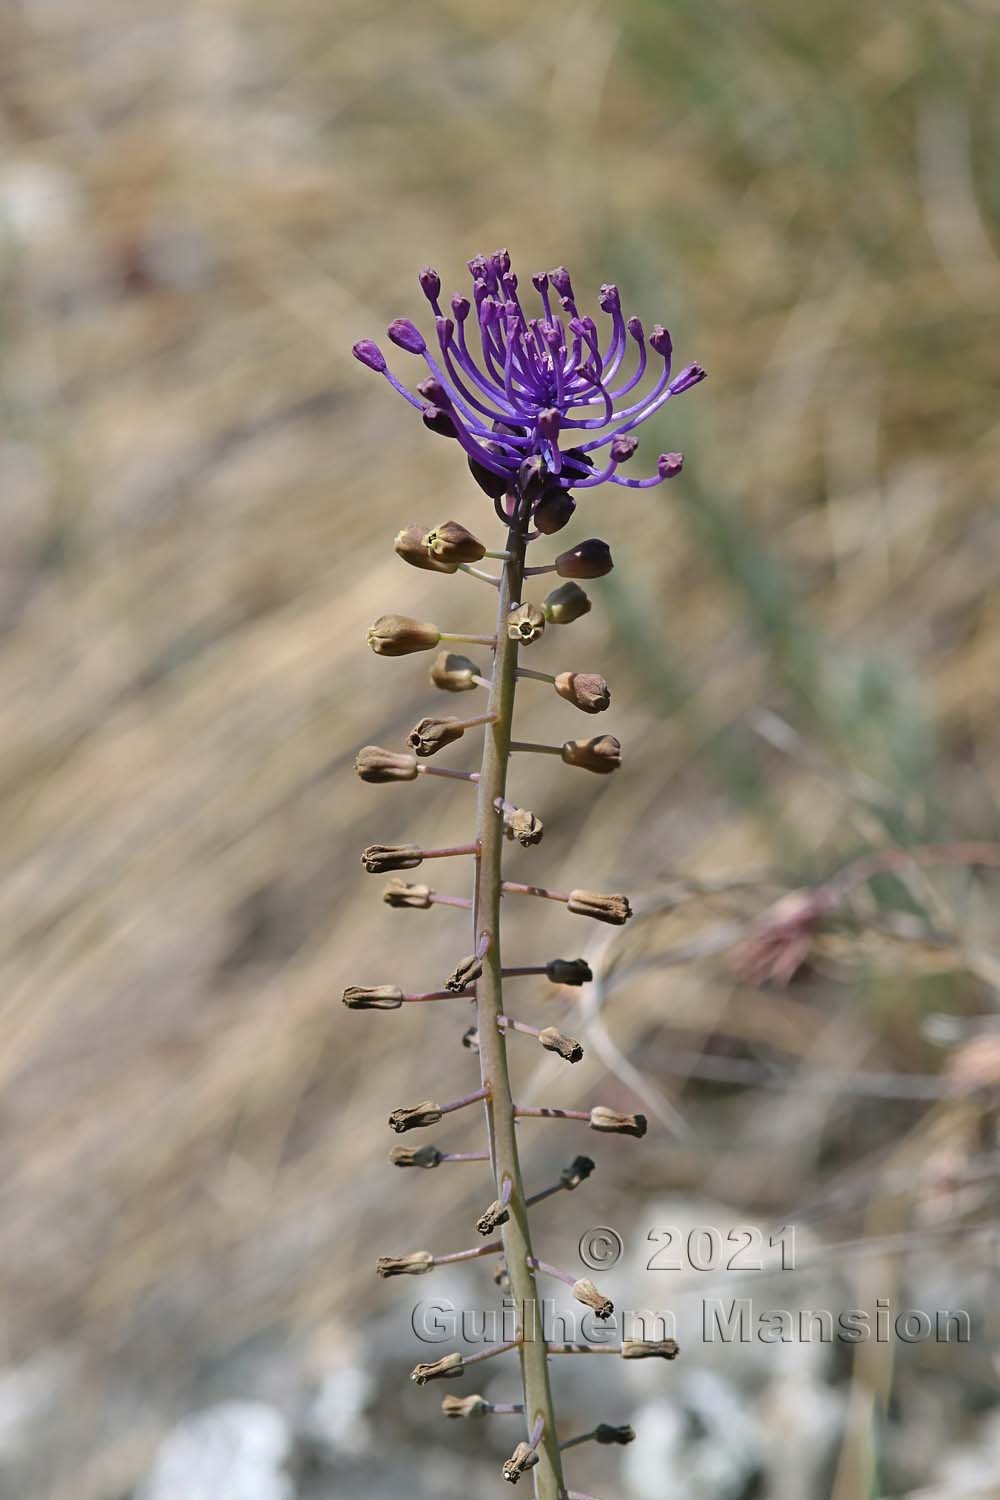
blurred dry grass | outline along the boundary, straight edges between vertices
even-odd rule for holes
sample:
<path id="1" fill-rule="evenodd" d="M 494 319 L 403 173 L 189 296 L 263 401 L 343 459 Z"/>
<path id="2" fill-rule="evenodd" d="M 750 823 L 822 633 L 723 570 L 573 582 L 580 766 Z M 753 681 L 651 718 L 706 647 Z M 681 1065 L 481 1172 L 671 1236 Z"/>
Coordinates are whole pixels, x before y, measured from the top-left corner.
<path id="1" fill-rule="evenodd" d="M 650 0 L 471 9 L 441 0 L 413 9 L 366 0 L 72 6 L 29 2 L 3 11 L 4 437 L 0 447 L 0 729 L 3 1273 L 8 1359 L 70 1346 L 88 1374 L 47 1461 L 55 1493 L 110 1498 L 135 1481 L 162 1421 L 206 1367 L 258 1331 L 301 1337 L 317 1359 L 377 1304 L 368 1267 L 399 1212 L 379 1120 L 439 1073 L 446 1017 L 359 1024 L 336 1000 L 343 983 L 380 981 L 387 950 L 413 985 L 433 984 L 463 946 L 462 914 L 388 914 L 355 857 L 368 840 L 463 829 L 462 796 L 444 786 L 371 793 L 348 770 L 361 742 L 393 743 L 429 701 L 421 672 L 365 652 L 363 625 L 390 607 L 461 628 L 484 618 L 479 585 L 410 574 L 387 545 L 400 523 L 445 517 L 487 524 L 462 466 L 348 357 L 351 341 L 416 308 L 415 268 L 430 260 L 454 286 L 470 253 L 508 243 L 521 270 L 566 261 L 580 289 L 613 277 L 642 317 L 670 321 L 681 357 L 704 361 L 712 378 L 645 442 L 686 449 L 687 470 L 670 492 L 589 501 L 578 534 L 606 534 L 620 563 L 562 665 L 607 670 L 629 769 L 609 786 L 518 767 L 522 800 L 546 815 L 546 845 L 512 857 L 512 868 L 649 893 L 674 872 L 716 877 L 769 868 L 779 887 L 827 870 L 869 842 L 997 833 L 1000 637 L 997 380 L 1000 375 L 997 9 L 993 4 Z M 789 1052 L 913 1071 L 934 1065 L 913 1024 L 921 1006 L 972 1011 L 994 1003 L 961 959 L 925 979 L 914 946 L 873 956 L 860 985 L 826 977 L 799 1002 L 743 990 L 712 960 L 621 988 L 608 1021 L 620 1045 L 654 1059 L 671 1016 L 691 1032 L 723 1023 Z M 712 1105 L 697 1147 L 628 1170 L 753 1196 L 744 1153 L 721 1151 Z M 415 1224 L 457 1234 L 469 1208 L 438 1175 L 423 1190 Z M 949 881 L 963 941 L 998 948 L 995 906 Z M 821 1121 L 793 1158 L 780 1131 L 766 1160 L 791 1188 L 811 1185 Z M 524 938 L 532 957 L 581 935 L 546 912 Z M 565 711 L 539 695 L 527 711 L 536 737 L 565 731 Z M 783 750 L 761 735 L 763 707 L 793 728 Z M 817 1005 L 833 1032 L 802 1031 L 800 1005 Z M 571 1081 L 585 1095 L 601 1080 L 596 1060 Z M 717 1104 L 721 1132 L 742 1108 L 728 1095 Z M 544 1138 L 533 1173 L 565 1150 Z"/>

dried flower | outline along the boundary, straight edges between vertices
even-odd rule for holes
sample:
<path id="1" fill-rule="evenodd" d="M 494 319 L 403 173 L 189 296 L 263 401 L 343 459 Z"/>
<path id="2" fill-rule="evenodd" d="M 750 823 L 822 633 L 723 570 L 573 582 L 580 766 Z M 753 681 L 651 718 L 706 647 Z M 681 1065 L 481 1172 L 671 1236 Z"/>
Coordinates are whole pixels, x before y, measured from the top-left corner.
<path id="1" fill-rule="evenodd" d="M 436 718 L 427 717 L 420 720 L 407 735 L 408 742 L 419 758 L 429 758 L 446 746 L 462 738 L 464 733 L 463 722 L 453 717 Z"/>
<path id="2" fill-rule="evenodd" d="M 474 690 L 477 686 L 475 678 L 482 675 L 478 666 L 467 657 L 447 651 L 443 651 L 436 657 L 429 676 L 433 684 L 440 689 L 452 692 Z"/>
<path id="3" fill-rule="evenodd" d="M 542 820 L 528 810 L 506 805 L 502 812 L 504 835 L 511 840 L 515 840 L 523 847 L 533 846 L 541 842 L 544 831 Z"/>
<path id="4" fill-rule="evenodd" d="M 478 1054 L 480 1049 L 478 1028 L 474 1025 L 466 1029 L 462 1037 L 462 1043 L 463 1047 Z"/>
<path id="5" fill-rule="evenodd" d="M 481 976 L 483 971 L 483 961 L 477 954 L 471 954 L 461 960 L 445 982 L 445 988 L 455 993 L 460 993 Z"/>
<path id="6" fill-rule="evenodd" d="M 569 893 L 568 910 L 575 914 L 585 915 L 612 925 L 623 925 L 632 917 L 632 911 L 629 901 L 625 896 L 616 894 L 605 894 L 583 890 L 574 890 Z"/>
<path id="7" fill-rule="evenodd" d="M 391 1113 L 388 1119 L 389 1127 L 397 1133 L 403 1133 L 412 1129 L 425 1127 L 437 1123 L 441 1118 L 443 1112 L 437 1103 L 427 1100 L 415 1106 L 398 1108 Z"/>
<path id="8" fill-rule="evenodd" d="M 647 1132 L 647 1121 L 645 1115 L 620 1113 L 605 1106 L 596 1106 L 591 1109 L 589 1123 L 590 1128 L 600 1132 L 621 1134 L 642 1138 Z"/>
<path id="9" fill-rule="evenodd" d="M 555 1052 L 560 1056 L 571 1063 L 575 1063 L 583 1058 L 583 1046 L 576 1040 L 563 1034 L 553 1027 L 546 1027 L 539 1032 L 539 1041 L 545 1049 Z"/>
<path id="10" fill-rule="evenodd" d="M 588 1157 L 581 1155 L 574 1158 L 573 1162 L 560 1171 L 560 1183 L 564 1189 L 572 1191 L 590 1177 L 595 1167 L 594 1161 Z"/>
<path id="11" fill-rule="evenodd" d="M 574 1298 L 594 1310 L 598 1319 L 605 1322 L 613 1315 L 614 1307 L 612 1301 L 602 1294 L 590 1279 L 580 1279 L 573 1284 L 572 1291 Z"/>
<path id="12" fill-rule="evenodd" d="M 373 845 L 365 848 L 361 856 L 361 861 L 368 873 L 384 873 L 398 869 L 406 869 L 416 867 L 422 862 L 423 854 L 419 847 L 412 845 L 389 846 Z"/>
<path id="13" fill-rule="evenodd" d="M 362 781 L 375 784 L 396 781 L 414 781 L 418 775 L 417 763 L 414 756 L 389 750 L 376 746 L 365 746 L 358 753 L 354 762 L 355 770 Z"/>
<path id="14" fill-rule="evenodd" d="M 598 774 L 608 774 L 618 769 L 621 763 L 621 744 L 615 736 L 603 735 L 584 740 L 572 740 L 564 743 L 561 750 L 562 759 L 566 764 L 585 769 Z"/>
<path id="15" fill-rule="evenodd" d="M 477 1232 L 484 1237 L 490 1235 L 498 1228 L 509 1221 L 509 1209 L 498 1200 L 494 1200 L 476 1222 Z"/>
<path id="16" fill-rule="evenodd" d="M 676 1358 L 679 1352 L 679 1347 L 675 1340 L 669 1338 L 661 1341 L 643 1341 L 623 1340 L 621 1354 L 623 1359 L 663 1358 L 669 1360 Z"/>
<path id="17" fill-rule="evenodd" d="M 546 620 L 551 623 L 563 625 L 571 623 L 590 612 L 592 605 L 586 593 L 575 582 L 567 582 L 550 592 L 543 601 L 542 608 Z"/>
<path id="18" fill-rule="evenodd" d="M 593 980 L 592 970 L 587 962 L 581 958 L 575 959 L 558 959 L 549 961 L 546 965 L 546 976 L 551 982 L 571 986 L 580 986 Z"/>
<path id="19" fill-rule="evenodd" d="M 634 1441 L 636 1434 L 631 1425 L 627 1424 L 617 1426 L 601 1422 L 596 1428 L 593 1435 L 596 1442 L 602 1445 L 626 1445 Z"/>
<path id="20" fill-rule="evenodd" d="M 486 547 L 469 531 L 459 523 L 448 520 L 435 527 L 426 536 L 426 547 L 433 558 L 457 566 L 462 563 L 474 563 L 482 559 L 486 553 Z"/>
<path id="21" fill-rule="evenodd" d="M 432 1380 L 458 1378 L 464 1374 L 464 1362 L 461 1354 L 454 1351 L 433 1362 L 419 1364 L 411 1371 L 410 1378 L 420 1387 Z"/>
<path id="22" fill-rule="evenodd" d="M 614 568 L 610 549 L 605 541 L 590 537 L 556 557 L 554 565 L 556 573 L 561 577 L 569 579 L 585 579 L 596 578 L 607 575 Z"/>
<path id="23" fill-rule="evenodd" d="M 342 1000 L 346 1007 L 356 1009 L 372 1009 L 389 1010 L 399 1008 L 403 1002 L 403 994 L 400 988 L 394 985 L 385 985 L 376 987 L 366 987 L 348 986 L 343 992 Z"/>
<path id="24" fill-rule="evenodd" d="M 401 530 L 394 539 L 394 550 L 403 560 L 420 569 L 440 573 L 452 574 L 458 571 L 458 562 L 452 563 L 433 554 L 428 549 L 428 533 L 426 529 L 417 525 L 411 525 Z"/>
<path id="25" fill-rule="evenodd" d="M 523 645 L 530 644 L 540 638 L 545 629 L 546 617 L 538 606 L 531 604 L 523 604 L 507 616 L 507 633 L 509 638 Z"/>
<path id="26" fill-rule="evenodd" d="M 367 630 L 368 644 L 375 653 L 382 656 L 395 657 L 435 648 L 441 639 L 437 626 L 408 617 L 395 615 L 380 616 Z"/>
<path id="27" fill-rule="evenodd" d="M 378 1276 L 384 1279 L 402 1275 L 416 1275 L 425 1274 L 433 1268 L 434 1263 L 433 1256 L 428 1251 L 419 1251 L 400 1258 L 381 1256 L 376 1263 L 376 1271 Z"/>
<path id="28" fill-rule="evenodd" d="M 503 1478 L 510 1483 L 517 1483 L 522 1476 L 539 1462 L 538 1456 L 534 1449 L 526 1443 L 520 1442 L 511 1457 L 503 1464 L 502 1471 Z"/>
<path id="29" fill-rule="evenodd" d="M 563 698 L 584 712 L 594 714 L 605 711 L 610 706 L 610 692 L 606 680 L 600 675 L 569 672 L 562 672 L 555 677 L 554 685 L 557 693 Z"/>
<path id="30" fill-rule="evenodd" d="M 558 489 L 549 489 L 544 492 L 536 503 L 532 512 L 532 522 L 537 531 L 544 535 L 554 534 L 565 527 L 573 517 L 576 507 L 574 498 L 566 491 Z"/>
<path id="31" fill-rule="evenodd" d="M 433 1145 L 427 1145 L 417 1148 L 395 1147 L 390 1151 L 389 1160 L 392 1165 L 402 1168 L 411 1168 L 432 1169 L 438 1167 L 443 1158 L 443 1153 Z"/>
<path id="32" fill-rule="evenodd" d="M 473 1394 L 463 1398 L 448 1395 L 443 1398 L 441 1406 L 442 1413 L 447 1417 L 453 1419 L 467 1419 L 477 1417 L 488 1413 L 491 1409 L 490 1403 L 478 1394 Z"/>
<path id="33" fill-rule="evenodd" d="M 493 1280 L 495 1285 L 503 1291 L 509 1291 L 511 1286 L 510 1278 L 508 1268 L 505 1261 L 502 1258 L 495 1262 L 493 1272 Z"/>
<path id="34" fill-rule="evenodd" d="M 429 909 L 433 903 L 433 891 L 428 885 L 413 884 L 399 880 L 393 880 L 383 889 L 382 898 L 385 903 L 393 907 L 402 908 Z"/>

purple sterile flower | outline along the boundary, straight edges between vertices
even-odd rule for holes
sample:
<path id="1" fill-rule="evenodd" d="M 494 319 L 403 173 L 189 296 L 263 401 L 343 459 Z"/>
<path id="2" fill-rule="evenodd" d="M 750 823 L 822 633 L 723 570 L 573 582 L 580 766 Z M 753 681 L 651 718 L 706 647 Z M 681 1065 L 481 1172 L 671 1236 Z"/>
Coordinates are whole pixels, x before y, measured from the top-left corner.
<path id="1" fill-rule="evenodd" d="M 597 302 L 611 323 L 603 339 L 592 317 L 578 311 L 570 275 L 563 266 L 530 277 L 540 305 L 534 316 L 522 305 L 507 250 L 471 258 L 472 296 L 453 295 L 447 317 L 440 307 L 441 282 L 437 272 L 425 266 L 418 275 L 421 288 L 433 310 L 438 352 L 432 352 L 417 326 L 405 318 L 389 324 L 388 339 L 402 351 L 421 358 L 427 367 L 414 392 L 390 371 L 377 345 L 366 339 L 354 345 L 354 356 L 384 377 L 421 415 L 429 430 L 456 439 L 465 451 L 476 479 L 509 519 L 519 498 L 536 504 L 555 491 L 589 488 L 608 482 L 635 489 L 656 485 L 680 472 L 683 457 L 677 453 L 660 454 L 654 476 L 628 479 L 616 471 L 636 452 L 634 431 L 669 400 L 706 378 L 704 369 L 694 362 L 671 379 L 672 340 L 668 331 L 657 323 L 647 337 L 639 318 L 624 318 L 618 286 L 602 284 Z M 622 371 L 631 351 L 632 373 Z"/>

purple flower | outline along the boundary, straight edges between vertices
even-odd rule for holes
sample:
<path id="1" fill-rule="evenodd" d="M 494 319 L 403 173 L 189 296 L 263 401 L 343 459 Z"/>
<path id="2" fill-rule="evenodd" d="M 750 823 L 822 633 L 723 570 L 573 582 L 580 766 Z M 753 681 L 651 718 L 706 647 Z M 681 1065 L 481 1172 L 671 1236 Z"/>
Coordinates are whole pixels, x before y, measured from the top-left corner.
<path id="1" fill-rule="evenodd" d="M 682 467 L 681 454 L 659 454 L 655 475 L 637 480 L 616 472 L 633 454 L 638 443 L 632 432 L 670 400 L 706 378 L 702 366 L 692 363 L 671 380 L 672 341 L 669 332 L 658 323 L 647 338 L 638 318 L 623 318 L 619 288 L 607 283 L 600 288 L 599 307 L 611 322 L 603 345 L 595 320 L 578 310 L 569 273 L 562 267 L 530 277 L 541 306 L 533 317 L 522 306 L 507 251 L 470 260 L 472 299 L 456 294 L 450 301 L 451 316 L 445 316 L 440 306 L 441 277 L 427 266 L 418 279 L 433 312 L 439 354 L 432 352 L 415 324 L 398 318 L 387 329 L 392 344 L 423 361 L 427 371 L 413 392 L 390 371 L 376 344 L 364 339 L 354 346 L 355 356 L 386 379 L 422 416 L 427 427 L 460 443 L 481 486 L 511 514 L 518 495 L 535 502 L 552 490 L 584 489 L 608 482 L 631 488 L 648 488 L 674 476 Z M 627 379 L 621 371 L 633 344 L 634 366 Z"/>

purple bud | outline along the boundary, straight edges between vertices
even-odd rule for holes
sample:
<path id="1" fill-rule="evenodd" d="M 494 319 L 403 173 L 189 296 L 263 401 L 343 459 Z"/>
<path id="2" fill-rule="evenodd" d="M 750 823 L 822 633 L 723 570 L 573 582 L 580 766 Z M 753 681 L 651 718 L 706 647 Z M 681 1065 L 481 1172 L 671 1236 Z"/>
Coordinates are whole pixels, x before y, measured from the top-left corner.
<path id="1" fill-rule="evenodd" d="M 668 388 L 671 395 L 679 394 L 689 389 L 707 377 L 707 372 L 698 363 L 693 363 L 682 370 L 679 374 L 670 384 Z"/>
<path id="2" fill-rule="evenodd" d="M 610 314 L 618 313 L 621 309 L 620 295 L 618 287 L 613 284 L 603 284 L 600 289 L 599 298 L 599 304 L 602 310 Z"/>
<path id="3" fill-rule="evenodd" d="M 561 414 L 557 408 L 548 408 L 539 412 L 536 422 L 537 431 L 541 437 L 552 442 L 557 440 L 561 425 Z"/>
<path id="4" fill-rule="evenodd" d="M 470 302 L 468 298 L 459 294 L 453 294 L 451 301 L 452 309 L 456 319 L 459 323 L 463 323 L 468 316 L 471 308 Z"/>
<path id="5" fill-rule="evenodd" d="M 466 263 L 469 271 L 475 280 L 479 280 L 484 278 L 486 272 L 487 266 L 486 258 L 481 254 L 475 256 Z"/>
<path id="6" fill-rule="evenodd" d="M 522 462 L 518 471 L 518 486 L 521 494 L 531 501 L 538 498 L 542 492 L 547 478 L 547 473 L 543 458 L 539 455 L 533 455 Z"/>
<path id="7" fill-rule="evenodd" d="M 496 251 L 491 258 L 497 267 L 499 274 L 505 275 L 510 271 L 511 265 L 511 259 L 508 251 L 505 247 Z"/>
<path id="8" fill-rule="evenodd" d="M 675 477 L 683 469 L 683 454 L 676 452 L 661 454 L 658 459 L 658 471 L 661 479 L 669 479 Z"/>
<path id="9" fill-rule="evenodd" d="M 378 373 L 384 372 L 386 368 L 386 361 L 380 349 L 372 340 L 363 339 L 353 344 L 352 353 L 356 359 Z"/>
<path id="10" fill-rule="evenodd" d="M 630 434 L 619 434 L 614 437 L 610 446 L 610 456 L 614 462 L 619 464 L 627 462 L 634 454 L 638 446 L 638 439 Z"/>
<path id="11" fill-rule="evenodd" d="M 568 328 L 575 336 L 584 337 L 587 332 L 587 327 L 586 320 L 577 316 L 573 316 L 569 321 Z"/>
<path id="12" fill-rule="evenodd" d="M 454 321 L 449 318 L 440 316 L 435 319 L 436 332 L 442 348 L 447 349 L 451 344 L 454 334 Z"/>
<path id="13" fill-rule="evenodd" d="M 641 343 L 644 337 L 644 331 L 640 318 L 632 316 L 627 320 L 626 325 L 628 332 L 636 341 Z"/>
<path id="14" fill-rule="evenodd" d="M 516 293 L 519 283 L 516 273 L 507 271 L 504 277 L 504 286 L 508 291 L 512 295 Z"/>
<path id="15" fill-rule="evenodd" d="M 393 343 L 408 352 L 419 355 L 425 351 L 427 345 L 422 335 L 413 323 L 405 319 L 396 319 L 389 325 L 387 330 L 388 336 Z"/>
<path id="16" fill-rule="evenodd" d="M 557 293 L 562 297 L 573 299 L 573 290 L 569 274 L 565 267 L 560 266 L 555 268 L 549 273 L 551 282 Z"/>
<path id="17" fill-rule="evenodd" d="M 428 300 L 433 303 L 437 301 L 441 290 L 441 279 L 437 272 L 431 267 L 422 267 L 418 278 L 420 286 Z"/>
<path id="18" fill-rule="evenodd" d="M 548 285 L 548 276 L 544 273 L 534 273 L 531 277 L 532 284 L 536 291 L 540 293 L 546 289 Z"/>
<path id="19" fill-rule="evenodd" d="M 425 426 L 431 431 L 443 436 L 453 438 L 457 436 L 453 419 L 448 412 L 434 405 L 428 405 L 423 409 L 422 416 Z"/>
<path id="20" fill-rule="evenodd" d="M 666 359 L 670 357 L 672 350 L 672 340 L 669 331 L 661 325 L 656 324 L 650 334 L 649 342 L 654 351 Z"/>
<path id="21" fill-rule="evenodd" d="M 550 348 L 557 349 L 562 345 L 562 333 L 560 327 L 554 323 L 546 322 L 541 325 L 541 330 L 543 338 Z"/>
<path id="22" fill-rule="evenodd" d="M 426 401 L 433 405 L 446 409 L 451 407 L 451 397 L 441 382 L 435 378 L 429 377 L 418 384 L 417 389 L 419 394 L 424 397 Z"/>

